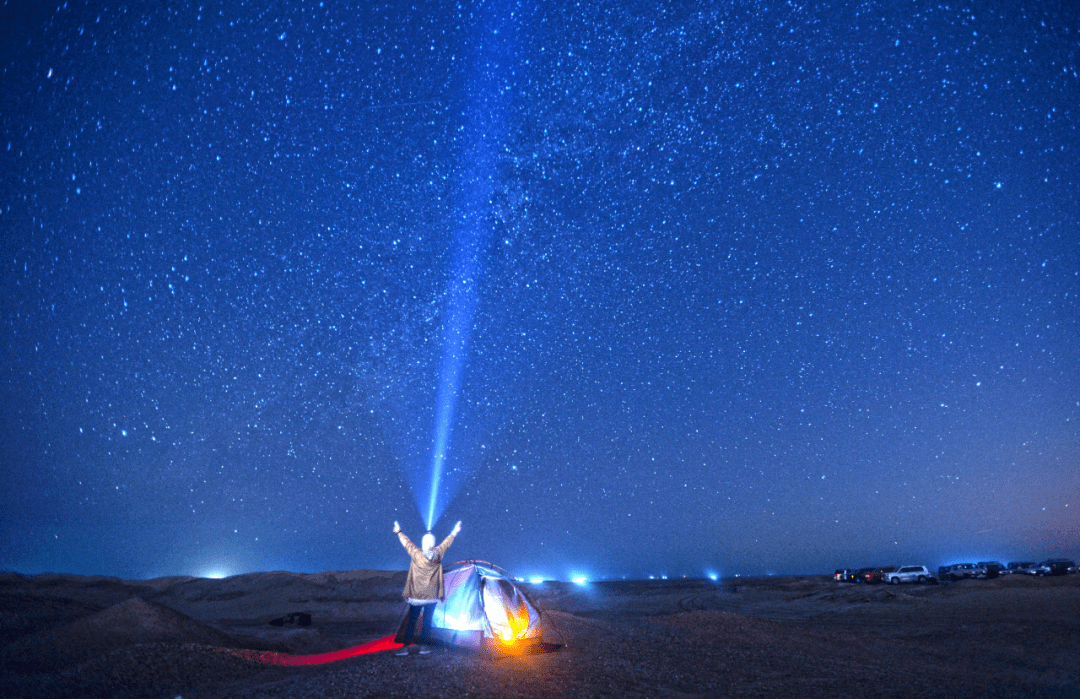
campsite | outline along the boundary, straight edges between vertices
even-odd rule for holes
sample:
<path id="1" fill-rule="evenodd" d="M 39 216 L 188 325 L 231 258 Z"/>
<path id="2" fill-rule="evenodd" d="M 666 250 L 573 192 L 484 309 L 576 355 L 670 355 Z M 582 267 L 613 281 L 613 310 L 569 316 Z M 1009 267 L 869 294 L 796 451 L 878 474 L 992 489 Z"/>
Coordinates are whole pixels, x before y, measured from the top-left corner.
<path id="1" fill-rule="evenodd" d="M 0 579 L 0 661 L 8 697 L 290 697 L 656 697 L 830 697 L 842 694 L 876 697 L 1076 697 L 1080 693 L 1080 575 L 1041 579 L 1019 576 L 932 586 L 839 586 L 827 576 L 632 581 L 515 583 L 538 615 L 545 645 L 524 655 L 445 647 L 425 658 L 376 652 L 316 665 L 288 667 L 252 662 L 235 651 L 256 650 L 296 657 L 332 653 L 391 636 L 401 623 L 404 572 L 359 570 L 310 574 L 265 571 L 218 580 L 184 577 L 138 581 L 53 574 L 32 576 L 5 573 Z"/>

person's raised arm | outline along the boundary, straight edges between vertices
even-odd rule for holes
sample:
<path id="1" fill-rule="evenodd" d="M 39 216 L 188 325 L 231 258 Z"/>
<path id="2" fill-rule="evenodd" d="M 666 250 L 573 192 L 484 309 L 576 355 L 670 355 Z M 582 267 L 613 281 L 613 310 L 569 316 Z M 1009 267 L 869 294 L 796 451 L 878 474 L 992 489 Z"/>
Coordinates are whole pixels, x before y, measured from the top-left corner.
<path id="1" fill-rule="evenodd" d="M 455 537 L 461 532 L 461 523 L 459 520 L 456 524 L 450 535 L 447 536 L 439 546 L 437 550 L 438 550 L 440 556 L 444 555 L 447 550 L 453 542 Z"/>
<path id="2" fill-rule="evenodd" d="M 416 550 L 415 546 L 411 541 L 401 530 L 399 523 L 395 520 L 393 531 L 397 534 L 399 541 L 409 554 L 411 558 Z"/>

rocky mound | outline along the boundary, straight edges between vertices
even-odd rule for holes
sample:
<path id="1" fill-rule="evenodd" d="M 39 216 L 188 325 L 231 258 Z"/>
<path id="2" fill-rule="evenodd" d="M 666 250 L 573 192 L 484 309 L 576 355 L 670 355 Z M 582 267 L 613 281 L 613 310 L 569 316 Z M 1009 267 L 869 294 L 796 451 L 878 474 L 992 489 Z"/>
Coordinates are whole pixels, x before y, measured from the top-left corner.
<path id="1" fill-rule="evenodd" d="M 0 651 L 0 664 L 23 671 L 56 669 L 102 655 L 123 647 L 140 644 L 164 642 L 182 644 L 187 643 L 236 648 L 236 642 L 229 636 L 205 624 L 166 607 L 136 597 L 101 611 L 57 627 L 36 632 L 15 641 Z"/>

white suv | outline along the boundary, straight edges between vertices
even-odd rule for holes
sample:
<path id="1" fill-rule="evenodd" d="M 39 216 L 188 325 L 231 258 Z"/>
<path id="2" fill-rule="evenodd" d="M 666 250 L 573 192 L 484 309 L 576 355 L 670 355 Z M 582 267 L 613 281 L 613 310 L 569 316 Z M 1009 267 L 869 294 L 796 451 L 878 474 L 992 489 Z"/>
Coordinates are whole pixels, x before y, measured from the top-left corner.
<path id="1" fill-rule="evenodd" d="M 925 566 L 917 565 L 901 566 L 897 570 L 883 574 L 883 582 L 894 584 L 898 584 L 902 582 L 912 582 L 925 583 L 931 579 L 931 575 L 929 571 Z"/>

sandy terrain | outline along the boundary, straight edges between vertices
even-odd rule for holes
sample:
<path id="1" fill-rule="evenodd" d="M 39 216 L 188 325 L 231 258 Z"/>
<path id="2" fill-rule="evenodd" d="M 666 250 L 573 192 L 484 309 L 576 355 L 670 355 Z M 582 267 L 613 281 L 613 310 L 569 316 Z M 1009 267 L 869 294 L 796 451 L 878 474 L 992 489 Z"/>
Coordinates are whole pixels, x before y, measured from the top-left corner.
<path id="1" fill-rule="evenodd" d="M 753 697 L 1080 697 L 1080 576 L 1038 579 L 1022 576 L 927 586 L 871 586 L 835 583 L 824 577 L 737 579 L 716 584 L 705 581 L 606 582 L 583 586 L 555 583 L 521 586 L 544 614 L 545 640 L 565 644 L 558 651 L 519 658 L 493 658 L 452 650 L 402 658 L 384 652 L 302 669 L 258 665 L 227 654 L 225 648 L 246 648 L 305 654 L 328 652 L 383 637 L 396 630 L 403 607 L 399 596 L 404 572 L 352 571 L 317 574 L 263 573 L 213 580 L 178 577 L 144 581 L 53 575 L 0 574 L 0 659 L 5 697 L 150 697 L 195 699 L 217 697 Z M 311 626 L 269 624 L 292 613 L 311 614 Z"/>

